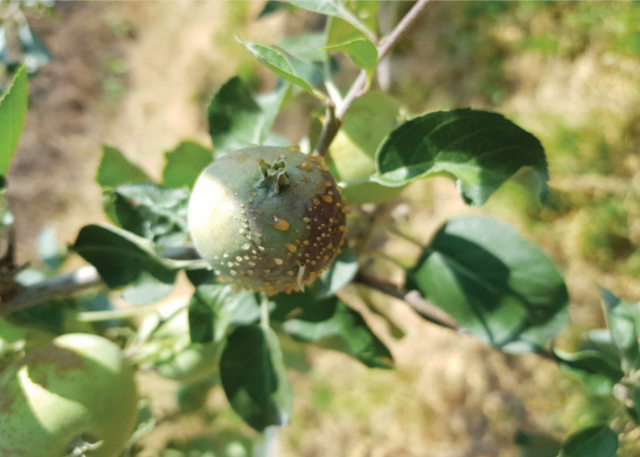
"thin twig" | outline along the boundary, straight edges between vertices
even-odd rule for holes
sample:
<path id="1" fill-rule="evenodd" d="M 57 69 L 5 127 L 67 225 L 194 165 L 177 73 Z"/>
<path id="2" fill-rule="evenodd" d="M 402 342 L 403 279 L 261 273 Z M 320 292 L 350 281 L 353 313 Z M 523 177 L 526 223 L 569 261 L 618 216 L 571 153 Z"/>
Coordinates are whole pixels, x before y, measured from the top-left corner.
<path id="1" fill-rule="evenodd" d="M 388 37 L 377 47 L 378 53 L 378 62 L 384 59 L 401 38 L 415 22 L 432 0 L 419 0 L 392 31 Z M 363 95 L 367 84 L 367 74 L 364 70 L 360 74 L 345 97 L 344 102 L 336 109 L 336 116 L 339 121 L 343 121 L 347 112 L 356 99 Z"/>
<path id="2" fill-rule="evenodd" d="M 366 71 L 362 71 L 351 86 L 344 99 L 335 110 L 335 118 L 326 118 L 323 133 L 326 133 L 313 152 L 314 155 L 325 155 L 331 143 L 335 137 L 348 111 L 356 100 L 364 94 L 368 88 L 368 76 Z M 378 63 L 386 57 L 399 40 L 415 22 L 420 15 L 426 8 L 432 0 L 419 0 L 393 30 L 385 40 L 377 47 L 378 55 Z"/>
<path id="3" fill-rule="evenodd" d="M 3 303 L 0 307 L 0 316 L 5 316 L 54 298 L 63 297 L 67 296 L 102 285 L 102 282 L 96 269 L 92 266 L 85 266 L 73 272 L 45 280 L 30 286 L 25 287 L 7 303 Z"/>
<path id="4" fill-rule="evenodd" d="M 389 296 L 403 301 L 406 303 L 424 319 L 437 325 L 461 333 L 465 333 L 465 330 L 458 324 L 449 318 L 446 314 L 429 302 L 425 300 L 416 291 L 406 292 L 401 291 L 392 285 L 383 283 L 377 280 L 364 275 L 358 275 L 354 281 L 354 283 L 363 285 L 377 291 Z"/>
<path id="5" fill-rule="evenodd" d="M 73 295 L 83 291 L 98 287 L 104 286 L 98 272 L 95 267 L 88 265 L 73 272 L 48 279 L 24 288 L 9 301 L 0 305 L 0 317 L 34 306 L 51 299 Z M 163 251 L 159 254 L 166 258 L 177 260 L 191 260 L 200 258 L 192 245 Z"/>
<path id="6" fill-rule="evenodd" d="M 133 307 L 129 307 L 121 309 L 110 309 L 103 311 L 86 311 L 77 313 L 75 317 L 78 322 L 100 322 L 125 319 L 136 317 L 152 313 L 158 309 L 158 303 L 153 303 L 148 305 L 140 305 Z"/>
<path id="7" fill-rule="evenodd" d="M 366 86 L 368 77 L 367 72 L 363 70 L 359 75 L 347 93 L 341 105 L 337 108 L 336 112 L 336 116 L 338 120 L 342 121 L 345 117 L 347 112 L 351 107 L 357 98 L 361 97 L 364 93 L 363 91 Z"/>
<path id="8" fill-rule="evenodd" d="M 326 104 L 326 119 L 324 123 L 322 131 L 312 155 L 323 155 L 327 152 L 329 147 L 342 125 L 335 115 L 335 107 L 330 104 Z"/>
<path id="9" fill-rule="evenodd" d="M 381 44 L 378 48 L 379 60 L 383 59 L 397 43 L 400 39 L 416 21 L 430 3 L 433 0 L 418 0 L 414 6 L 403 18 L 390 34 Z"/>
<path id="10" fill-rule="evenodd" d="M 449 316 L 434 305 L 423 298 L 417 291 L 403 292 L 397 289 L 395 286 L 381 282 L 363 275 L 359 275 L 355 278 L 354 283 L 360 284 L 382 293 L 386 295 L 403 301 L 407 304 L 418 314 L 427 321 L 444 328 L 455 331 L 459 334 L 465 334 L 468 332 L 464 328 L 452 320 Z M 559 360 L 550 349 L 541 348 L 532 353 L 542 358 L 556 362 Z"/>
<path id="11" fill-rule="evenodd" d="M 323 63 L 324 85 L 327 91 L 329 97 L 330 103 L 338 104 L 342 103 L 342 95 L 339 89 L 335 83 L 332 76 L 331 63 L 330 59 L 326 58 Z"/>

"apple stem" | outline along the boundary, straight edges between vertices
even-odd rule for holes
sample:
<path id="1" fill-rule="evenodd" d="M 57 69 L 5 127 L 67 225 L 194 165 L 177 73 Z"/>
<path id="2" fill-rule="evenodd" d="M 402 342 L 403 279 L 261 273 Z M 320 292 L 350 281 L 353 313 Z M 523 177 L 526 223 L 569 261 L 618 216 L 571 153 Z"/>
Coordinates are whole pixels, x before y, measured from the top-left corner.
<path id="1" fill-rule="evenodd" d="M 267 296 L 264 292 L 260 294 L 261 298 L 261 316 L 260 325 L 264 328 L 269 328 L 270 325 L 269 320 L 269 301 Z"/>
<path id="2" fill-rule="evenodd" d="M 90 443 L 84 440 L 81 436 L 77 436 L 69 445 L 71 452 L 68 457 L 87 457 L 87 451 L 91 452 L 100 448 L 105 442 L 102 440 L 95 443 Z"/>

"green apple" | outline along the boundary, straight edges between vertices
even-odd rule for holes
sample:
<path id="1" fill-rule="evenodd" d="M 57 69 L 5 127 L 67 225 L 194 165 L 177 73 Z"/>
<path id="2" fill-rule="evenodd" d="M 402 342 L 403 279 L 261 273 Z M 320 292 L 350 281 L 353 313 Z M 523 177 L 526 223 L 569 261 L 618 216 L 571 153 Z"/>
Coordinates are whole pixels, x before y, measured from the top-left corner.
<path id="1" fill-rule="evenodd" d="M 55 338 L 51 343 L 28 352 L 23 359 L 6 368 L 0 375 L 0 457 L 60 457 L 68 455 L 73 451 L 73 445 L 78 442 L 101 443 L 96 449 L 85 454 L 92 457 L 118 457 L 135 426 L 137 418 L 137 391 L 134 379 L 134 370 L 123 357 L 120 348 L 105 338 L 91 334 L 67 334 Z"/>

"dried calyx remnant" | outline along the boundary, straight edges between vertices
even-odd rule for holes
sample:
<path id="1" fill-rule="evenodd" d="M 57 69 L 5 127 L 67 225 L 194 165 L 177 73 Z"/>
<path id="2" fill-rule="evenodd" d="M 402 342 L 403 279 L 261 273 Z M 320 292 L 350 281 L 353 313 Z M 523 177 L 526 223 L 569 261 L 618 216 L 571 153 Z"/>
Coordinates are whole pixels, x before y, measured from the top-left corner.
<path id="1" fill-rule="evenodd" d="M 202 172 L 194 187 L 189 205 L 189 226 L 192 238 L 202 257 L 210 263 L 219 279 L 246 289 L 273 295 L 280 292 L 290 293 L 301 290 L 327 269 L 335 256 L 340 252 L 346 230 L 346 216 L 349 212 L 338 187 L 321 157 L 312 157 L 296 151 L 277 147 L 251 147 L 230 153 L 217 160 Z"/>

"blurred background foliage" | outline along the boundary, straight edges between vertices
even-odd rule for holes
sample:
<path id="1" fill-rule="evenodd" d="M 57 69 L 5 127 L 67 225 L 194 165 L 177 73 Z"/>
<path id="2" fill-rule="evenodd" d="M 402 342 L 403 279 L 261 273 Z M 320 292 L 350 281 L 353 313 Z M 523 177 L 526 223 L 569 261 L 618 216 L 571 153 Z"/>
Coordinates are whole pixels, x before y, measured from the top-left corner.
<path id="1" fill-rule="evenodd" d="M 405 105 L 407 114 L 469 106 L 501 112 L 540 138 L 548 154 L 552 192 L 544 208 L 516 180 L 504 186 L 481 210 L 514 224 L 523 235 L 538 243 L 564 271 L 571 296 L 571 325 L 557 341 L 559 347 L 576 350 L 585 329 L 604 326 L 597 286 L 602 286 L 633 302 L 640 298 L 640 2 L 464 1 L 435 3 L 380 70 L 379 83 Z M 54 15 L 28 15 L 30 25 L 49 49 L 54 60 L 39 68 L 31 81 L 31 104 L 23 136 L 10 173 L 11 184 L 7 198 L 17 221 L 19 261 L 35 258 L 36 239 L 47 223 L 56 228 L 60 243 L 70 243 L 82 225 L 103 220 L 99 188 L 93 182 L 102 143 L 115 144 L 152 176 L 160 170 L 164 152 L 183 139 L 208 144 L 204 112 L 209 97 L 233 74 L 238 74 L 258 92 L 274 87 L 275 79 L 235 42 L 235 36 L 272 44 L 287 36 L 322 29 L 325 19 L 304 11 L 280 12 L 258 20 L 263 2 L 57 2 Z M 615 400 L 601 396 L 544 359 L 499 353 L 468 337 L 455 335 L 421 321 L 398 303 L 387 303 L 374 294 L 369 298 L 398 324 L 392 330 L 370 312 L 366 318 L 392 349 L 399 369 L 391 372 L 370 370 L 339 354 L 315 351 L 302 355 L 291 347 L 290 356 L 300 371 L 292 373 L 296 402 L 293 423 L 282 433 L 282 456 L 505 456 L 526 455 L 525 437 L 539 433 L 559 439 L 580 428 L 623 414 Z M 159 426 L 141 441 L 136 455 L 173 457 L 250 456 L 256 436 L 227 408 L 220 389 L 208 391 L 205 409 L 177 417 L 176 383 L 141 372 L 142 393 L 151 397 Z M 425 242 L 446 217 L 472 211 L 462 205 L 451 182 L 441 178 L 411 184 L 399 198 L 381 208 L 391 224 Z M 274 130 L 296 142 L 305 136 L 315 101 L 303 95 L 279 116 Z M 640 431 L 621 420 L 622 457 L 640 455 Z M 412 2 L 383 2 L 383 29 L 408 10 Z M 345 73 L 337 83 L 347 85 L 358 72 L 343 58 Z M 403 242 L 387 237 L 384 249 L 404 252 Z M 73 258 L 64 267 L 78 267 Z"/>

